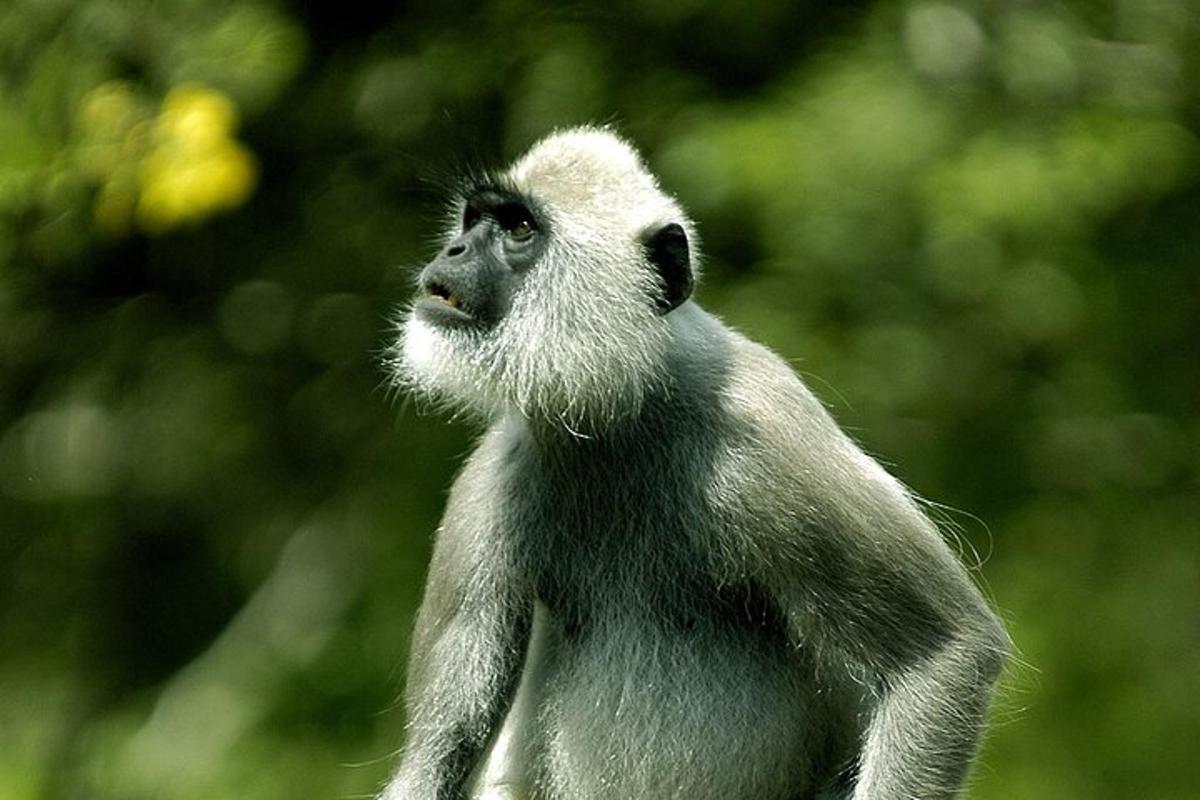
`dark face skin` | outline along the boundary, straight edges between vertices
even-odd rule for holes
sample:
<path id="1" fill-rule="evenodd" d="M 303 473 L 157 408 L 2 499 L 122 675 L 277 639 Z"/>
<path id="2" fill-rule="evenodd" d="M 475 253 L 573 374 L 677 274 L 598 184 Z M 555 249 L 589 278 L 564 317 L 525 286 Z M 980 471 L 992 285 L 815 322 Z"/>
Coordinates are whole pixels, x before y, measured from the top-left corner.
<path id="1" fill-rule="evenodd" d="M 474 328 L 484 330 L 494 327 L 508 311 L 513 295 L 526 273 L 538 261 L 545 249 L 547 238 L 547 223 L 522 196 L 504 189 L 488 187 L 475 190 L 468 195 L 462 219 L 462 232 L 424 268 L 419 277 L 420 296 L 414 309 L 423 321 L 443 327 Z"/>

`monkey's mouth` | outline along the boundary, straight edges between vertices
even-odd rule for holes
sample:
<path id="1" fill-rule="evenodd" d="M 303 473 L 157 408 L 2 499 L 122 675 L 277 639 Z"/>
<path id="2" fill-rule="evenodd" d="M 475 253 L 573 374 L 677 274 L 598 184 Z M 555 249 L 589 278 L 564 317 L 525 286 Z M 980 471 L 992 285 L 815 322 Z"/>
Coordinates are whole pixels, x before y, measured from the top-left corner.
<path id="1" fill-rule="evenodd" d="M 433 282 L 428 285 L 424 291 L 424 296 L 428 298 L 432 298 L 443 303 L 453 309 L 460 309 L 461 305 L 461 300 L 457 294 L 439 283 Z"/>
<path id="2" fill-rule="evenodd" d="M 476 322 L 476 318 L 463 307 L 462 297 L 442 284 L 435 282 L 431 282 L 423 288 L 421 295 L 415 305 L 415 311 L 426 320 L 441 325 L 459 326 Z"/>

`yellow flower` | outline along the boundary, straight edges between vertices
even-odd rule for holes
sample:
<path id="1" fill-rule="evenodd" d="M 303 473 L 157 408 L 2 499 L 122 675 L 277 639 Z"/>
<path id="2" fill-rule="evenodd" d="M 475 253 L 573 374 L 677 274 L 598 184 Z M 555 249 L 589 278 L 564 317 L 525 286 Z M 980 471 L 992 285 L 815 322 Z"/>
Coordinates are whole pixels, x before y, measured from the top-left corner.
<path id="1" fill-rule="evenodd" d="M 250 194 L 256 178 L 256 165 L 250 152 L 236 141 L 228 140 L 204 152 L 154 152 L 143 161 L 139 177 L 141 191 L 137 208 L 137 220 L 147 230 L 152 232 L 199 220 L 215 212 L 237 206 Z"/>
<path id="2" fill-rule="evenodd" d="M 154 146 L 141 162 L 138 174 L 140 192 L 135 214 L 139 224 L 148 231 L 155 232 L 202 219 L 216 212 L 238 206 L 250 195 L 256 181 L 257 165 L 249 150 L 232 137 L 237 121 L 236 109 L 229 99 L 215 90 L 195 85 L 183 85 L 168 94 L 154 123 Z"/>
<path id="3" fill-rule="evenodd" d="M 195 84 L 185 84 L 171 90 L 163 100 L 162 109 L 156 121 L 156 129 L 161 141 L 170 142 L 179 147 L 200 150 L 216 145 L 232 136 L 237 124 L 237 112 L 233 102 L 220 92 Z"/>

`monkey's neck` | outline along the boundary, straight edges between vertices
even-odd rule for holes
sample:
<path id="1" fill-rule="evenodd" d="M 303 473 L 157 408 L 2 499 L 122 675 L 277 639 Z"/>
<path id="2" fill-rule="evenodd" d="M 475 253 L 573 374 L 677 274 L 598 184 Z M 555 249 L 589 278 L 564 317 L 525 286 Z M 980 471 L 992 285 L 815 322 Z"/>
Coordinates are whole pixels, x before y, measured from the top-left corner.
<path id="1" fill-rule="evenodd" d="M 652 435 L 663 428 L 663 416 L 652 407 L 659 403 L 646 402 L 638 414 L 615 421 L 606 421 L 601 424 L 586 420 L 569 423 L 560 419 L 520 419 L 519 426 L 535 447 L 548 455 L 561 452 L 594 454 L 598 451 L 621 449 Z"/>
<path id="2" fill-rule="evenodd" d="M 686 439 L 687 431 L 696 429 L 698 425 L 710 428 L 718 422 L 712 418 L 715 404 L 702 395 L 697 394 L 694 388 L 688 392 L 669 390 L 647 396 L 637 414 L 580 430 L 578 426 L 569 426 L 558 420 L 531 420 L 518 417 L 504 424 L 515 426 L 509 430 L 536 452 L 544 465 L 566 468 L 586 465 L 590 471 L 603 464 L 622 465 L 635 460 L 640 464 L 675 451 L 675 445 Z"/>
<path id="3" fill-rule="evenodd" d="M 549 452 L 565 449 L 571 453 L 585 452 L 594 455 L 597 450 L 641 449 L 650 446 L 661 447 L 676 435 L 697 425 L 712 425 L 723 404 L 719 400 L 733 367 L 729 335 L 719 322 L 692 301 L 671 312 L 670 321 L 673 344 L 664 355 L 658 379 L 641 393 L 639 406 L 613 419 L 585 419 L 575 422 L 552 416 L 531 418 L 510 412 L 539 449 Z"/>

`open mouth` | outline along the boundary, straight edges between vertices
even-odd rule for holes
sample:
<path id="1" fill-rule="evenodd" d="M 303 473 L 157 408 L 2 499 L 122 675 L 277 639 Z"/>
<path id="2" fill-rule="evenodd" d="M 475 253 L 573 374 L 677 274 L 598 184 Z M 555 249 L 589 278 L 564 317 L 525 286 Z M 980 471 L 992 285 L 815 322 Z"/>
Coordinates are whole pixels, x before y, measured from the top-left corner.
<path id="1" fill-rule="evenodd" d="M 453 309 L 460 310 L 461 302 L 459 297 L 455 293 L 438 283 L 434 282 L 428 285 L 425 289 L 425 296 L 443 303 Z"/>
<path id="2" fill-rule="evenodd" d="M 442 326 L 456 327 L 469 326 L 477 324 L 476 318 L 464 308 L 460 296 L 440 283 L 432 282 L 424 287 L 414 307 L 415 311 L 427 321 Z"/>

